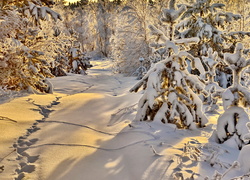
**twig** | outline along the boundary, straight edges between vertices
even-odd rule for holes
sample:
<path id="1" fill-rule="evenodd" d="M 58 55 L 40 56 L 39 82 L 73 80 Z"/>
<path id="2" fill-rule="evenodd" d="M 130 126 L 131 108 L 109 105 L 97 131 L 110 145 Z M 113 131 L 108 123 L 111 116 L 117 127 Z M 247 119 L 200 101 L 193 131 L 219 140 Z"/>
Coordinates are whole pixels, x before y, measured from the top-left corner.
<path id="1" fill-rule="evenodd" d="M 17 121 L 9 118 L 8 117 L 0 116 L 0 120 L 10 121 L 13 122 L 17 123 Z"/>
<path id="2" fill-rule="evenodd" d="M 152 145 L 150 147 L 155 156 L 163 156 L 158 153 L 156 151 Z"/>
<path id="3" fill-rule="evenodd" d="M 7 157 L 11 154 L 17 150 L 15 149 L 9 153 L 2 158 L 1 158 L 0 162 L 1 162 Z"/>
<path id="4" fill-rule="evenodd" d="M 249 178 L 250 176 L 250 174 L 245 174 L 245 175 L 237 177 L 236 177 L 230 180 L 242 180 L 246 178 Z"/>

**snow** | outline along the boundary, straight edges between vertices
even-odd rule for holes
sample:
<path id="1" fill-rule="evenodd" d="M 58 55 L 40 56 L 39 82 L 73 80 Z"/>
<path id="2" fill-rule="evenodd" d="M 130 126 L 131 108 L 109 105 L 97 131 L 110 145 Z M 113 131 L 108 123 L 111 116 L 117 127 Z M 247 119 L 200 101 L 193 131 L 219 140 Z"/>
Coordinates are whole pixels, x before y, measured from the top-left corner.
<path id="1" fill-rule="evenodd" d="M 161 121 L 162 124 L 162 121 L 167 122 L 166 114 L 169 110 L 169 107 L 168 109 L 167 103 L 164 102 L 160 109 L 159 110 L 156 114 L 154 118 L 154 122 L 158 122 Z M 170 93 L 168 97 L 169 99 L 170 97 L 170 95 L 173 94 L 173 97 L 177 98 L 175 94 L 174 93 Z M 174 102 L 170 100 L 168 100 L 171 102 Z"/>
<path id="2" fill-rule="evenodd" d="M 166 48 L 168 49 L 172 49 L 175 54 L 178 54 L 179 50 L 179 48 L 174 42 L 167 40 L 166 43 Z"/>
<path id="3" fill-rule="evenodd" d="M 198 58 L 194 58 L 194 62 L 195 68 L 197 68 L 201 74 L 205 74 L 205 70 L 203 65 L 202 64 L 200 59 Z"/>
<path id="4" fill-rule="evenodd" d="M 245 174 L 250 172 L 250 161 L 249 157 L 250 145 L 246 145 L 248 146 L 243 147 L 240 153 L 238 159 L 239 164 L 240 162 L 240 167 L 241 169 Z"/>
<path id="5" fill-rule="evenodd" d="M 225 111 L 229 106 L 231 106 L 232 105 L 234 100 L 235 100 L 235 98 L 230 89 L 226 89 L 222 94 L 223 106 Z"/>
<path id="6" fill-rule="evenodd" d="M 78 53 L 78 49 L 76 48 L 71 48 L 70 51 L 71 56 L 74 58 L 76 58 L 78 54 L 76 53 Z"/>
<path id="7" fill-rule="evenodd" d="M 233 106 L 225 110 L 224 114 L 221 115 L 218 120 L 217 129 L 217 135 L 220 142 L 228 141 L 228 138 L 231 145 L 230 146 L 234 146 L 241 148 L 244 144 L 244 136 L 249 133 L 249 131 L 246 125 L 249 121 L 249 119 L 248 115 L 244 110 L 244 109 L 240 107 Z"/>
<path id="8" fill-rule="evenodd" d="M 234 54 L 229 53 L 225 53 L 224 56 L 225 61 L 229 64 L 228 65 L 234 64 L 238 62 L 236 61 L 240 61 L 242 57 L 241 58 L 241 54 L 244 48 L 242 44 L 243 43 L 239 43 L 236 45 L 235 52 Z"/>
<path id="9" fill-rule="evenodd" d="M 199 42 L 201 40 L 197 37 L 193 37 L 191 38 L 185 38 L 174 40 L 175 43 L 180 44 L 186 44 L 195 43 L 195 44 Z"/>
<path id="10" fill-rule="evenodd" d="M 176 21 L 181 15 L 182 14 L 183 14 L 186 9 L 186 6 L 184 5 L 182 5 L 178 8 L 180 9 L 174 10 L 176 9 L 164 9 L 162 10 L 163 14 L 163 17 L 160 19 L 164 22 L 172 22 L 172 23 Z"/>
<path id="11" fill-rule="evenodd" d="M 177 129 L 175 125 L 167 123 L 163 124 L 161 120 L 168 120 L 161 114 L 168 113 L 168 105 L 164 103 L 155 117 L 156 121 L 148 122 L 132 121 L 135 117 L 138 102 L 143 93 L 129 93 L 129 89 L 138 82 L 134 77 L 126 77 L 111 72 L 111 64 L 109 60 L 97 60 L 90 62 L 95 66 L 88 71 L 88 75 L 68 74 L 68 76 L 54 78 L 48 80 L 54 85 L 54 94 L 34 95 L 23 94 L 8 101 L 1 96 L 0 113 L 0 129 L 1 135 L 0 142 L 1 146 L 0 153 L 0 167 L 4 164 L 4 171 L 0 172 L 0 179 L 12 179 L 16 178 L 50 180 L 86 179 L 117 180 L 145 180 L 172 179 L 178 177 L 201 179 L 214 176 L 216 170 L 227 179 L 242 175 L 241 171 L 234 168 L 225 174 L 238 156 L 240 150 L 216 143 L 208 140 L 214 130 L 218 114 L 207 114 L 209 122 L 206 127 L 199 129 L 191 128 L 194 130 Z M 191 114 L 185 114 L 188 123 L 193 124 Z M 242 160 L 246 153 L 244 149 L 248 150 L 246 145 L 242 150 L 244 154 L 238 160 L 242 165 Z M 200 99 L 194 99 L 195 103 L 200 107 Z M 176 101 L 176 94 L 171 94 L 172 101 Z M 151 85 L 158 86 L 152 78 Z M 223 112 L 220 105 L 219 113 Z M 183 113 L 185 109 L 183 105 Z"/>

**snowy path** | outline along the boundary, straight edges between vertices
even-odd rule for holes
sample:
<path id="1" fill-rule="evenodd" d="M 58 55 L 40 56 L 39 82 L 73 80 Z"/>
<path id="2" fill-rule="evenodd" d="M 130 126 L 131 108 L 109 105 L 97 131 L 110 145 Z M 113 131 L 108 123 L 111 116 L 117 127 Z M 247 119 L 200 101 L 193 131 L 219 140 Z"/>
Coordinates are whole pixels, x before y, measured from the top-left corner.
<path id="1" fill-rule="evenodd" d="M 195 131 L 179 130 L 172 126 L 155 123 L 140 123 L 129 126 L 136 112 L 137 103 L 141 95 L 127 92 L 136 82 L 135 78 L 112 74 L 110 67 L 110 61 L 92 61 L 94 66 L 87 76 L 73 75 L 52 79 L 54 86 L 55 93 L 48 95 L 31 95 L 15 99 L 8 103 L 0 104 L 1 120 L 0 132 L 4 135 L 0 138 L 1 150 L 0 168 L 4 164 L 4 171 L 0 172 L 0 180 L 19 179 L 46 180 L 66 180 L 70 179 L 79 180 L 162 180 L 173 179 L 174 174 L 182 173 L 186 179 L 193 174 L 198 179 L 204 179 L 203 174 L 213 174 L 215 169 L 209 167 L 208 163 L 199 163 L 183 153 L 184 144 L 190 141 L 191 147 L 200 147 L 201 143 L 206 143 L 214 125 L 210 125 L 204 129 Z M 213 123 L 218 115 L 212 115 L 209 120 Z"/>
<path id="2" fill-rule="evenodd" d="M 25 103 L 25 107 L 20 111 L 27 113 L 27 117 L 21 119 L 29 117 L 30 121 L 20 129 L 20 133 L 14 133 L 12 138 L 16 139 L 12 146 L 18 151 L 8 158 L 12 163 L 11 168 L 15 168 L 15 173 L 11 172 L 9 168 L 0 174 L 1 179 L 11 179 L 9 172 L 14 177 L 18 179 L 26 178 L 35 179 L 69 179 L 73 174 L 74 179 L 81 179 L 84 173 L 87 179 L 103 179 L 104 174 L 108 175 L 107 171 L 115 166 L 116 161 L 119 163 L 115 156 L 119 159 L 122 150 L 128 148 L 144 143 L 145 140 L 152 139 L 148 134 L 144 137 L 140 137 L 140 132 L 136 132 L 126 135 L 126 133 L 118 133 L 131 121 L 125 121 L 132 119 L 135 111 L 135 105 L 141 95 L 128 93 L 129 88 L 135 83 L 135 78 L 128 78 L 121 75 L 113 75 L 109 68 L 111 62 L 105 61 L 93 61 L 94 66 L 89 72 L 89 76 L 75 75 L 52 79 L 56 92 L 52 95 L 41 96 L 33 95 L 26 97 L 20 98 L 18 102 L 10 102 L 9 104 L 18 104 Z M 127 122 L 116 125 L 113 124 L 120 120 Z M 96 168 L 99 168 L 102 173 L 96 173 Z M 123 142 L 124 136 L 126 136 L 126 141 Z M 41 99 L 46 102 L 41 103 Z M 9 152 L 5 150 L 3 154 Z M 30 112 L 26 111 L 30 108 Z M 109 175 L 106 179 L 110 179 Z M 114 175 L 114 179 L 118 179 Z M 5 116 L 10 118 L 10 115 Z M 95 166 L 91 167 L 94 163 Z M 107 126 L 108 124 L 113 126 Z"/>

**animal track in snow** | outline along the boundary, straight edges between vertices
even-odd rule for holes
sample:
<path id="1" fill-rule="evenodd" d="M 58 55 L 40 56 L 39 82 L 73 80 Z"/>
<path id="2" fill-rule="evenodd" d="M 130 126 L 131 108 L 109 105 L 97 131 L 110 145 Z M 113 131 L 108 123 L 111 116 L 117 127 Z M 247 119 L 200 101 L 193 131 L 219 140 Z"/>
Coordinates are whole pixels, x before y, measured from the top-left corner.
<path id="1" fill-rule="evenodd" d="M 26 152 L 32 146 L 36 144 L 39 139 L 28 139 L 29 136 L 33 133 L 34 133 L 41 129 L 38 127 L 40 123 L 45 121 L 53 110 L 51 110 L 52 107 L 57 105 L 61 103 L 59 101 L 61 97 L 55 97 L 57 98 L 48 105 L 44 106 L 37 104 L 30 97 L 27 101 L 38 107 L 38 109 L 34 109 L 35 111 L 39 111 L 39 113 L 44 117 L 40 120 L 35 121 L 30 128 L 26 129 L 26 134 L 22 136 L 20 136 L 17 140 L 13 145 L 13 146 L 16 150 L 17 156 L 16 160 L 18 161 L 18 166 L 19 166 L 15 171 L 16 177 L 15 175 L 15 180 L 20 180 L 24 178 L 25 178 L 25 174 L 34 172 L 36 169 L 36 167 L 34 163 L 39 159 L 39 155 L 32 156 Z"/>

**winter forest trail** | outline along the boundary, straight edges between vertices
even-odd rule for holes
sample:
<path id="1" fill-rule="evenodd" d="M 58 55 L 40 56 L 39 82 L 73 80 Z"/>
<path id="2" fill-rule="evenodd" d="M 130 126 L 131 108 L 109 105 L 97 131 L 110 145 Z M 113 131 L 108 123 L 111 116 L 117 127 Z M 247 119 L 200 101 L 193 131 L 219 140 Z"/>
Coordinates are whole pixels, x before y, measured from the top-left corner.
<path id="1" fill-rule="evenodd" d="M 1 180 L 17 179 L 48 180 L 66 180 L 70 179 L 79 180 L 167 180 L 172 178 L 175 173 L 181 172 L 186 178 L 194 174 L 196 178 L 204 178 L 198 173 L 200 168 L 208 165 L 199 163 L 183 153 L 184 144 L 190 142 L 188 148 L 197 147 L 206 142 L 213 128 L 212 123 L 201 131 L 177 130 L 174 126 L 155 123 L 130 124 L 136 114 L 137 103 L 141 97 L 140 93 L 129 93 L 129 89 L 137 82 L 134 77 L 125 77 L 111 72 L 111 62 L 107 60 L 98 60 L 91 63 L 95 66 L 90 69 L 88 76 L 78 75 L 71 75 L 63 77 L 58 77 L 51 80 L 54 85 L 54 94 L 46 95 L 31 95 L 15 99 L 9 102 L 0 105 L 0 110 L 2 118 L 0 129 L 3 135 L 0 139 L 1 147 L 0 151 L 1 155 L 0 164 L 5 166 L 5 170 L 0 175 Z M 217 115 L 211 115 L 210 120 L 215 121 Z M 9 157 L 3 158 L 6 154 Z"/>
<path id="2" fill-rule="evenodd" d="M 98 150 L 106 152 L 115 151 L 137 143 L 141 138 L 111 146 L 104 146 L 105 142 L 115 137 L 129 122 L 124 118 L 132 119 L 132 114 L 135 113 L 135 105 L 140 96 L 128 93 L 129 88 L 135 83 L 135 78 L 129 78 L 112 74 L 110 67 L 111 62 L 99 60 L 91 63 L 95 66 L 89 72 L 89 76 L 75 75 L 71 75 L 64 77 L 56 78 L 51 80 L 54 85 L 54 95 L 31 95 L 13 100 L 0 106 L 2 123 L 1 128 L 4 137 L 0 139 L 1 146 L 1 162 L 5 167 L 4 171 L 0 173 L 0 179 L 67 179 L 72 176 L 72 172 L 79 170 L 79 173 L 74 176 L 82 177 L 83 172 L 82 168 L 87 172 L 83 174 L 103 176 L 99 173 L 95 173 L 95 167 L 91 167 L 91 163 L 84 159 Z M 116 126 L 115 124 L 119 121 L 126 121 Z M 8 157 L 3 157 L 8 153 Z M 77 164 L 81 164 L 79 169 Z M 90 168 L 84 168 L 86 166 Z"/>

